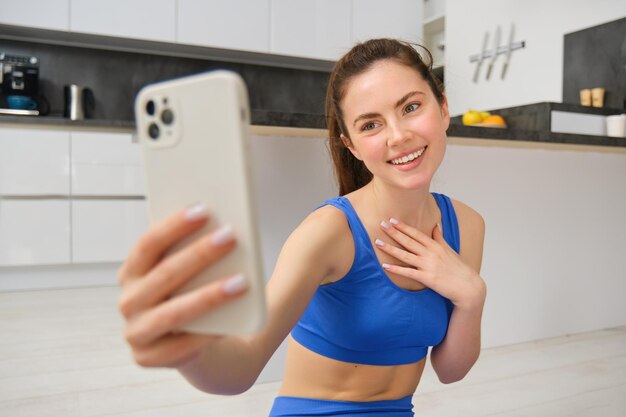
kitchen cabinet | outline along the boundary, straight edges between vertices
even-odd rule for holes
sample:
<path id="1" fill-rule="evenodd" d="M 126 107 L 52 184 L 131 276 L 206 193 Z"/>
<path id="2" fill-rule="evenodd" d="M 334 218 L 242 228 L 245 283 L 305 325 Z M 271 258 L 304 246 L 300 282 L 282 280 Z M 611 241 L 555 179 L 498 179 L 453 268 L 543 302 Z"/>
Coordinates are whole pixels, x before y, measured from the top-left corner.
<path id="1" fill-rule="evenodd" d="M 422 26 L 422 16 L 441 15 L 445 3 L 441 0 L 389 0 L 383 4 L 377 0 L 326 0 L 304 1 L 282 0 L 210 0 L 206 1 L 188 0 L 147 0 L 94 2 L 90 0 L 58 0 L 26 2 L 0 0 L 0 23 L 126 38 L 140 39 L 224 49 L 294 56 L 327 60 L 336 60 L 356 42 L 378 37 L 391 37 L 422 43 L 422 35 L 426 26 Z"/>
<path id="2" fill-rule="evenodd" d="M 329 60 L 336 60 L 351 47 L 352 42 L 350 26 L 352 7 L 352 0 L 321 0 L 306 2 L 295 2 L 291 0 L 271 0 L 271 26 L 270 38 L 271 40 L 271 53 Z"/>
<path id="3" fill-rule="evenodd" d="M 0 195 L 11 196 L 69 196 L 69 132 L 28 129 L 15 129 L 1 128 L 0 133 Z"/>
<path id="4" fill-rule="evenodd" d="M 136 38 L 168 42 L 175 42 L 176 10 L 176 0 L 135 0 L 131 1 L 121 0 L 94 1 L 89 0 L 71 0 L 70 15 L 70 31 L 121 37 Z"/>
<path id="5" fill-rule="evenodd" d="M 424 21 L 432 20 L 445 15 L 445 10 L 446 4 L 445 0 L 423 0 L 423 15 Z"/>
<path id="6" fill-rule="evenodd" d="M 423 8 L 422 1 L 408 0 L 388 0 L 384 2 L 377 0 L 354 0 L 352 4 L 352 39 L 353 43 L 373 38 L 387 37 L 396 38 L 411 42 L 422 43 L 422 18 Z"/>
<path id="7" fill-rule="evenodd" d="M 269 32 L 270 12 L 269 0 L 214 0 L 208 1 L 186 0 L 178 0 L 176 20 L 177 26 L 176 42 L 211 47 L 232 49 L 266 53 L 270 50 Z"/>
<path id="8" fill-rule="evenodd" d="M 72 196 L 144 196 L 144 179 L 140 151 L 140 147 L 132 142 L 132 134 L 88 132 L 71 132 L 71 173 L 72 177 L 71 186 Z"/>
<path id="9" fill-rule="evenodd" d="M 0 266 L 30 266 L 122 261 L 132 244 L 147 227 L 140 146 L 132 141 L 131 133 L 86 132 L 22 128 L 0 128 Z"/>
<path id="10" fill-rule="evenodd" d="M 27 1 L 5 0 L 0 0 L 0 23 L 5 24 L 56 30 L 69 30 L 69 4 L 70 0 L 35 0 Z"/>
<path id="11" fill-rule="evenodd" d="M 445 0 L 424 0 L 423 36 L 424 40 L 424 44 L 429 50 L 433 57 L 433 66 L 437 67 L 445 65 Z"/>
<path id="12" fill-rule="evenodd" d="M 139 237 L 147 228 L 147 221 L 145 200 L 73 200 L 72 205 L 72 221 L 71 225 L 72 237 L 72 263 L 119 262 L 125 259 L 129 251 Z"/>
<path id="13" fill-rule="evenodd" d="M 0 266 L 5 267 L 66 264 L 70 263 L 70 216 L 69 201 L 50 199 L 34 200 L 0 199 Z"/>

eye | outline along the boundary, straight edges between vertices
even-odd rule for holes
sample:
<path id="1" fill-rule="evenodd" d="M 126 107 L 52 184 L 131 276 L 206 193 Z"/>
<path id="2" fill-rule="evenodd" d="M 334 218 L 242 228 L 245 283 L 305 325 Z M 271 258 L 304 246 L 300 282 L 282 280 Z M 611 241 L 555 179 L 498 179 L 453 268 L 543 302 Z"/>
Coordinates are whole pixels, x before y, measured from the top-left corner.
<path id="1" fill-rule="evenodd" d="M 373 130 L 375 127 L 376 129 L 376 123 L 372 122 L 367 122 L 369 123 L 365 123 L 361 128 L 361 131 L 366 131 Z"/>
<path id="2" fill-rule="evenodd" d="M 404 113 L 407 113 L 412 112 L 418 109 L 420 105 L 417 103 L 412 103 L 404 107 Z"/>

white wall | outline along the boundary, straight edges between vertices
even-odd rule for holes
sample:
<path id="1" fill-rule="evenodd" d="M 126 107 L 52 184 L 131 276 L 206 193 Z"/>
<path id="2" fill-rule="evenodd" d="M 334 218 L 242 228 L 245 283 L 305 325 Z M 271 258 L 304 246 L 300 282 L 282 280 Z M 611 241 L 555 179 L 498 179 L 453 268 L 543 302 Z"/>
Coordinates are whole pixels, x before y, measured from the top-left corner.
<path id="1" fill-rule="evenodd" d="M 468 1 L 460 0 L 448 0 L 446 6 L 446 36 L 445 81 L 452 115 L 461 114 L 471 108 L 480 109 L 492 109 L 546 101 L 562 102 L 563 62 L 563 38 L 565 34 L 626 17 L 626 2 L 622 0 L 601 0 L 595 1 L 571 0 L 503 0 L 499 1 L 481 0 Z M 473 84 L 472 79 L 476 63 L 469 63 L 469 56 L 480 53 L 485 32 L 490 31 L 489 49 L 492 45 L 497 24 L 502 27 L 501 46 L 508 42 L 508 33 L 511 23 L 515 24 L 515 41 L 526 41 L 526 48 L 513 52 L 506 77 L 501 81 L 500 76 L 504 55 L 498 57 L 489 81 L 485 81 L 486 65 L 482 65 L 480 82 Z"/>
<path id="2" fill-rule="evenodd" d="M 580 150 L 551 150 L 536 148 L 469 146 L 455 144 L 450 146 L 432 187 L 470 205 L 482 214 L 486 223 L 486 232 L 482 276 L 488 284 L 488 297 L 484 313 L 483 340 L 485 347 L 502 345 L 617 326 L 626 324 L 626 255 L 626 192 L 626 152 L 615 153 Z"/>

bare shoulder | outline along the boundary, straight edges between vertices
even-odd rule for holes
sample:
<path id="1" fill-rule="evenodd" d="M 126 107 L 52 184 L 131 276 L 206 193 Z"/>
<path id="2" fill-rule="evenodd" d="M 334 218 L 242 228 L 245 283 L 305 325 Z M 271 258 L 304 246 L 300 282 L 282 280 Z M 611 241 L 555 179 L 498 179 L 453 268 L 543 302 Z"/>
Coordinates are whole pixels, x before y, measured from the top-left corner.
<path id="1" fill-rule="evenodd" d="M 310 228 L 319 228 L 323 235 L 335 237 L 348 229 L 348 225 L 345 216 L 341 210 L 331 205 L 325 205 L 310 213 L 302 222 L 299 227 Z"/>
<path id="2" fill-rule="evenodd" d="M 464 228 L 471 232 L 472 231 L 478 232 L 482 231 L 484 232 L 485 227 L 485 223 L 483 217 L 474 209 L 461 201 L 457 200 L 451 198 L 457 217 L 460 228 Z"/>
<path id="3" fill-rule="evenodd" d="M 352 241 L 349 226 L 346 218 L 342 211 L 330 205 L 326 205 L 310 213 L 291 234 L 283 247 L 281 258 L 297 259 L 304 264 L 308 264 L 309 270 L 318 280 L 330 277 L 344 258 Z"/>
<path id="4" fill-rule="evenodd" d="M 479 272 L 481 267 L 485 232 L 485 222 L 482 216 L 473 208 L 458 200 L 451 199 L 453 205 L 456 213 L 459 226 L 460 243 L 460 256 Z"/>
<path id="5" fill-rule="evenodd" d="M 349 227 L 345 216 L 341 210 L 331 205 L 327 205 L 317 209 L 308 215 L 294 231 L 291 235 L 303 235 L 310 244 L 325 251 L 332 248 L 333 243 L 345 236 L 349 231 Z"/>

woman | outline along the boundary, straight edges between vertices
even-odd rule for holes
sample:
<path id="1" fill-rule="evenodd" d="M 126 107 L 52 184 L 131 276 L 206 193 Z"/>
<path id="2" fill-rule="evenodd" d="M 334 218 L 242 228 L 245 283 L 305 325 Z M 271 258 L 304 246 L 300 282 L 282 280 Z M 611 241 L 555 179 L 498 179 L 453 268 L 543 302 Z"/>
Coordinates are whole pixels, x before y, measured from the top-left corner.
<path id="1" fill-rule="evenodd" d="M 276 349 L 290 332 L 285 377 L 271 416 L 367 414 L 381 416 L 413 416 L 411 400 L 421 377 L 430 345 L 432 366 L 443 384 L 461 380 L 477 360 L 480 349 L 480 324 L 487 287 L 479 275 L 485 226 L 480 215 L 463 203 L 429 191 L 431 181 L 444 156 L 449 115 L 447 101 L 430 68 L 410 45 L 385 38 L 359 44 L 336 63 L 329 81 L 326 106 L 329 123 L 330 145 L 341 194 L 312 212 L 289 237 L 282 250 L 267 288 L 268 323 L 260 333 L 250 336 L 206 336 L 175 331 L 177 327 L 245 293 L 246 283 L 241 275 L 214 283 L 181 297 L 167 298 L 181 285 L 199 271 L 216 262 L 236 245 L 227 227 L 202 238 L 187 249 L 161 260 L 168 248 L 203 225 L 209 217 L 204 206 L 179 212 L 149 230 L 132 251 L 119 273 L 123 290 L 119 307 L 127 321 L 126 337 L 140 365 L 174 367 L 196 388 L 216 394 L 238 394 L 250 388 Z"/>

